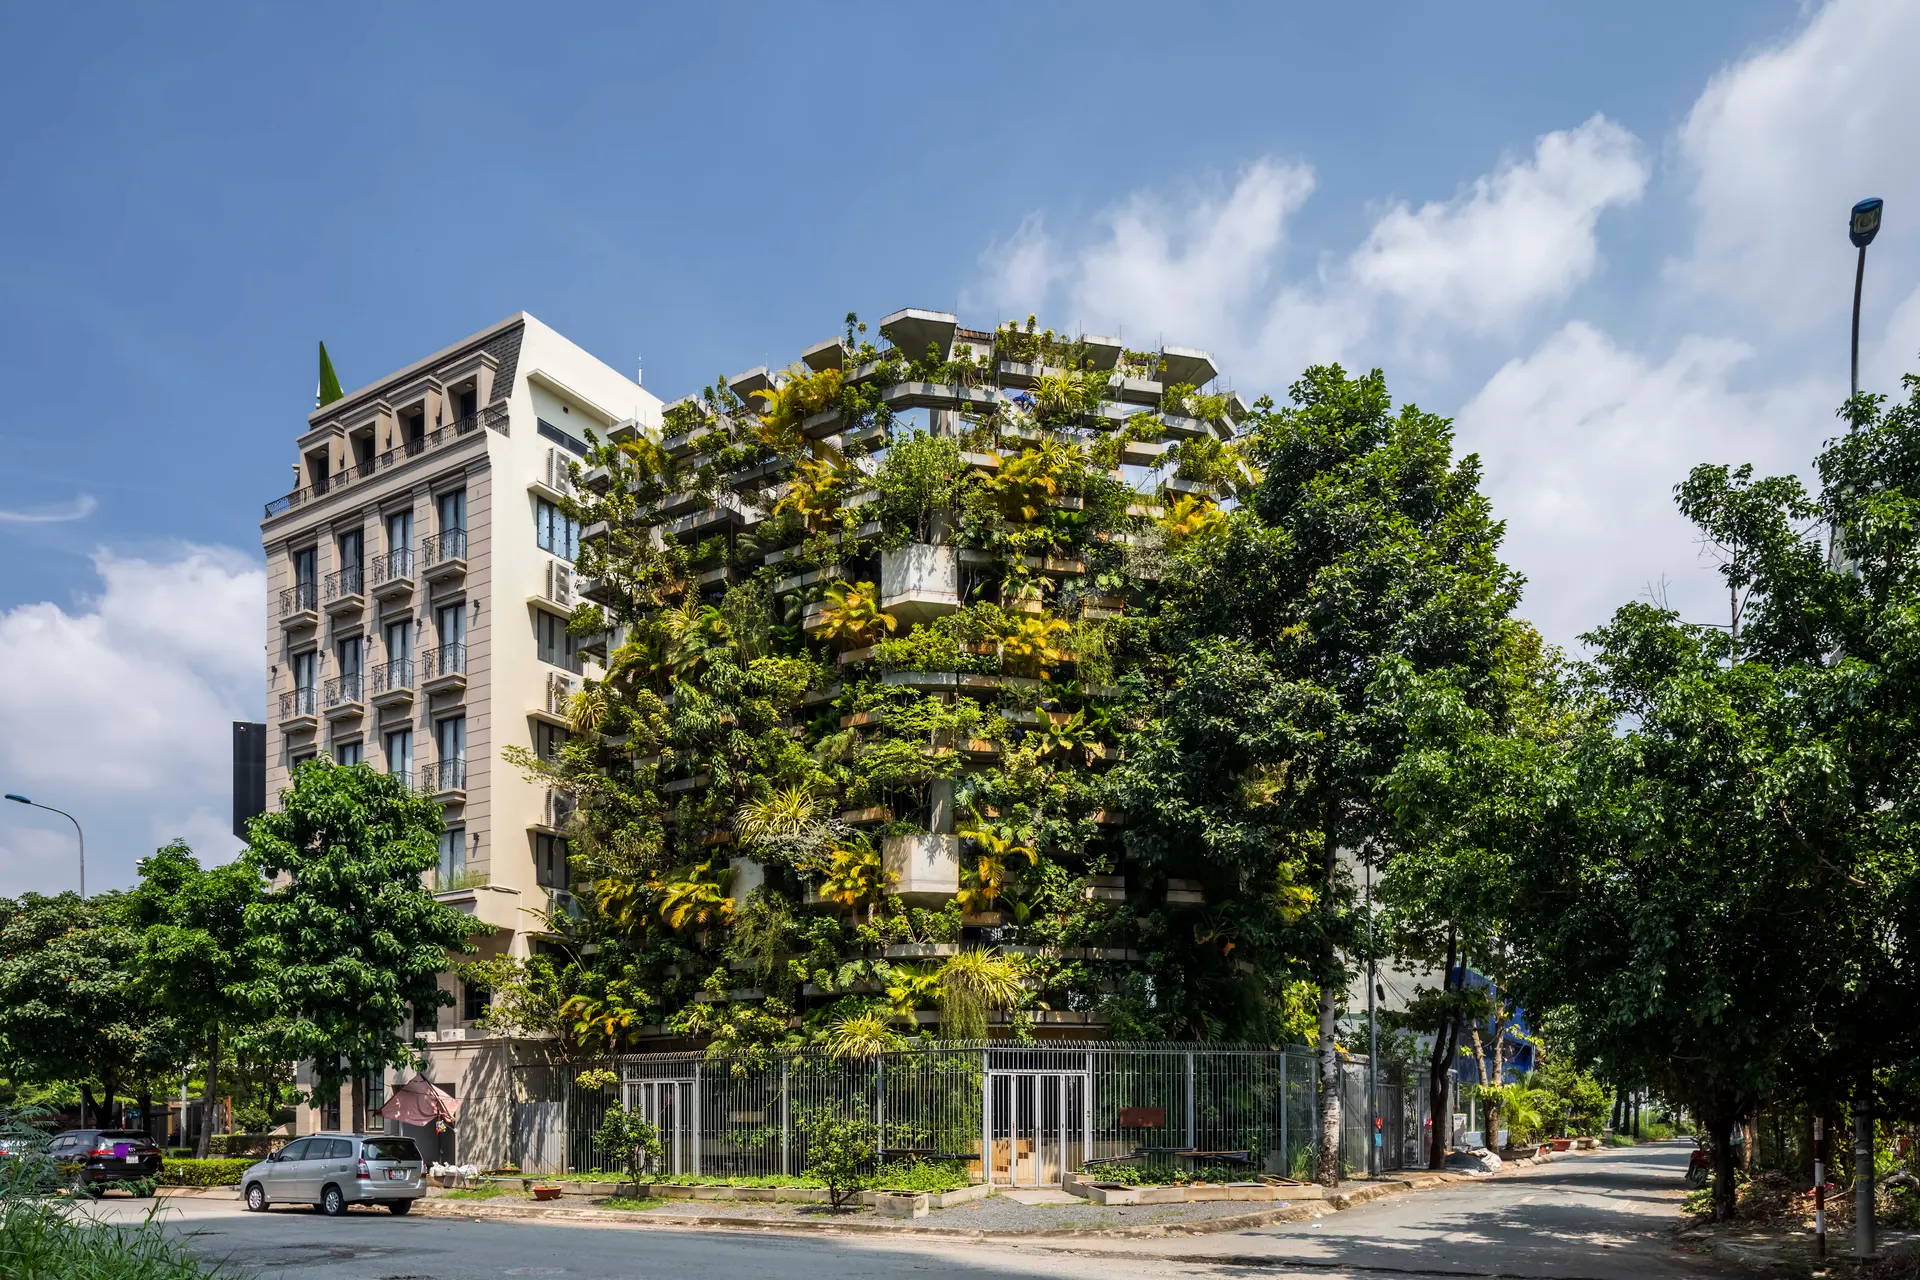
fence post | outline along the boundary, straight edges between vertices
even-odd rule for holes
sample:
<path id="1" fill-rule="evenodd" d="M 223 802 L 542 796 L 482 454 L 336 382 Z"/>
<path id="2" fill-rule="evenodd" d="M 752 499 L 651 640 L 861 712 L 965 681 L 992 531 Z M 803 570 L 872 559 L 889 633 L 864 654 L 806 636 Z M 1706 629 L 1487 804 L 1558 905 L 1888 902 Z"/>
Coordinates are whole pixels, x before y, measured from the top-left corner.
<path id="1" fill-rule="evenodd" d="M 783 1054 L 781 1062 L 781 1172 L 783 1176 L 790 1175 L 790 1141 L 791 1123 L 789 1075 L 790 1059 Z"/>
<path id="2" fill-rule="evenodd" d="M 990 1189 L 993 1185 L 992 1148 L 992 1122 L 991 1107 L 992 1097 L 989 1050 L 984 1047 L 981 1051 L 982 1079 L 982 1138 L 981 1157 L 984 1184 Z"/>
<path id="3" fill-rule="evenodd" d="M 883 1159 L 884 1145 L 884 1054 L 875 1055 L 874 1108 L 874 1119 L 876 1130 L 876 1159 Z"/>
<path id="4" fill-rule="evenodd" d="M 1288 1086 L 1287 1070 L 1290 1053 L 1283 1048 L 1280 1054 L 1280 1139 L 1281 1163 L 1280 1174 L 1284 1177 L 1291 1177 L 1291 1166 L 1290 1149 L 1288 1141 L 1288 1115 L 1290 1100 Z"/>
<path id="5" fill-rule="evenodd" d="M 693 1068 L 693 1081 L 691 1107 L 692 1149 L 692 1172 L 698 1176 L 702 1171 L 701 1152 L 702 1148 L 701 1067 L 696 1062 Z"/>
<path id="6" fill-rule="evenodd" d="M 1185 1055 L 1186 1096 L 1185 1101 L 1185 1127 L 1188 1149 L 1197 1149 L 1195 1094 L 1195 1060 L 1193 1051 L 1189 1050 Z"/>

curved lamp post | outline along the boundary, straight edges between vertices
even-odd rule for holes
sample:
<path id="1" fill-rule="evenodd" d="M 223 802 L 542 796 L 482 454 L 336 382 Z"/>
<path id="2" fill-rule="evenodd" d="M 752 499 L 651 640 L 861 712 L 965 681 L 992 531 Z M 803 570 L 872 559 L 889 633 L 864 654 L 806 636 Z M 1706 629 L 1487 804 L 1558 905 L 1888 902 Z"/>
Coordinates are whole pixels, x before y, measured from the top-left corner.
<path id="1" fill-rule="evenodd" d="M 74 824 L 79 842 L 79 878 L 81 899 L 85 901 L 86 895 L 84 865 L 84 834 L 78 821 L 71 813 L 34 802 L 22 795 L 7 793 L 4 799 L 59 814 L 67 818 Z"/>
<path id="2" fill-rule="evenodd" d="M 1852 316 L 1851 368 L 1851 394 L 1857 395 L 1859 391 L 1858 378 L 1859 322 L 1866 250 L 1880 228 L 1884 201 L 1879 198 L 1868 198 L 1858 202 L 1851 210 L 1849 228 L 1849 240 L 1859 251 L 1857 264 Z"/>

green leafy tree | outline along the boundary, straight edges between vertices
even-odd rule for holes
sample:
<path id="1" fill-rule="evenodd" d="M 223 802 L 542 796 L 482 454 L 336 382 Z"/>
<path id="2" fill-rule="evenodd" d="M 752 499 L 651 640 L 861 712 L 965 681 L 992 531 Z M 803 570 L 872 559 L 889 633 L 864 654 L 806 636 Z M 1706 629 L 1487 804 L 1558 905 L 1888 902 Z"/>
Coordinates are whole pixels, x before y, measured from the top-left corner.
<path id="1" fill-rule="evenodd" d="M 806 1173 L 821 1180 L 827 1186 L 832 1207 L 844 1208 L 864 1186 L 876 1159 L 877 1131 L 872 1121 L 862 1118 L 846 1118 L 821 1108 L 802 1125 L 807 1141 Z"/>
<path id="2" fill-rule="evenodd" d="M 344 1079 L 353 1084 L 353 1123 L 357 1130 L 365 1125 L 365 1081 L 370 1072 L 412 1060 L 401 1024 L 431 1025 L 437 1008 L 453 1002 L 436 981 L 452 953 L 468 950 L 473 919 L 436 901 L 420 879 L 437 865 L 442 812 L 438 802 L 410 793 L 399 779 L 366 768 L 315 761 L 302 765 L 281 797 L 281 808 L 253 820 L 245 860 L 256 872 L 274 881 L 274 887 L 245 911 L 258 975 L 245 989 L 246 998 L 273 1005 L 279 1015 L 266 1032 L 283 1058 L 314 1062 L 319 1090 L 337 1089 Z"/>
<path id="3" fill-rule="evenodd" d="M 644 1171 L 660 1158 L 662 1148 L 658 1128 L 644 1117 L 639 1109 L 616 1103 L 609 1107 L 597 1132 L 597 1138 L 608 1158 L 617 1162 L 632 1182 L 638 1183 Z"/>
<path id="4" fill-rule="evenodd" d="M 224 1036 L 252 1025 L 260 1010 L 245 997 L 253 972 L 248 955 L 246 909 L 259 899 L 264 887 L 258 871 L 243 861 L 203 869 L 186 843 L 176 840 L 139 863 L 141 882 L 128 896 L 131 921 L 140 931 L 140 966 L 143 983 L 173 1018 L 179 1031 L 204 1046 L 205 1084 L 203 1098 L 210 1108 L 218 1088 Z M 196 1158 L 208 1158 L 212 1125 L 203 1124 L 197 1139 Z"/>
<path id="5" fill-rule="evenodd" d="M 51 898 L 33 893 L 0 902 L 0 1040 L 11 1075 L 20 1080 L 39 1083 L 82 1081 L 83 1106 L 95 1124 L 109 1123 L 107 1111 L 123 1085 L 176 1072 L 189 1052 L 173 1017 L 153 997 L 153 990 L 142 978 L 141 939 L 122 893 L 106 893 L 84 900 L 69 892 Z M 96 1081 L 103 1093 L 96 1103 L 92 1090 Z"/>
<path id="6" fill-rule="evenodd" d="M 1442 671 L 1472 704 L 1490 696 L 1496 657 L 1521 582 L 1496 555 L 1502 532 L 1482 491 L 1477 457 L 1454 458 L 1451 423 L 1408 404 L 1396 410 L 1379 371 L 1356 378 L 1333 366 L 1308 369 L 1279 410 L 1263 402 L 1249 418 L 1248 458 L 1259 475 L 1214 553 L 1176 561 L 1168 623 L 1177 644 L 1162 741 L 1185 759 L 1159 789 L 1194 798 L 1225 837 L 1206 844 L 1225 883 L 1261 884 L 1283 921 L 1302 888 L 1308 910 L 1287 928 L 1320 994 L 1318 1047 L 1321 1096 L 1318 1166 L 1324 1179 L 1337 1180 L 1340 1113 L 1336 1019 L 1356 938 L 1350 880 L 1338 859 L 1342 849 L 1374 861 L 1383 858 L 1394 824 L 1381 787 L 1406 745 L 1397 692 L 1379 679 L 1392 663 L 1418 676 Z M 1147 807 L 1128 804 L 1153 829 L 1141 843 L 1169 846 L 1177 835 Z"/>

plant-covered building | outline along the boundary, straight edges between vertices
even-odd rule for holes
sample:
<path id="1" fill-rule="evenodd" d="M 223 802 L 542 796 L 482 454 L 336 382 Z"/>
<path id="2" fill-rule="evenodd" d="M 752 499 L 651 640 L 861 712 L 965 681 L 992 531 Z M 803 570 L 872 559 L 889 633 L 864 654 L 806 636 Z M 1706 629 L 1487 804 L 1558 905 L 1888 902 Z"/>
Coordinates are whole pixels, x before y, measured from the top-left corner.
<path id="1" fill-rule="evenodd" d="M 556 1034 L 588 1052 L 688 1043 L 740 1051 L 805 1042 L 869 1052 L 909 1036 L 1258 1037 L 1286 974 L 1264 971 L 1257 944 L 1221 920 L 1239 894 L 1271 894 L 1273 885 L 1223 882 L 1177 843 L 1141 839 L 1119 775 L 1136 760 L 1165 671 L 1154 641 L 1169 579 L 1226 524 L 1221 509 L 1250 478 L 1234 439 L 1248 410 L 1203 351 L 1059 334 L 1027 323 L 972 331 L 947 314 L 904 309 L 869 331 L 854 319 L 785 369 L 756 368 L 665 406 L 658 432 L 637 421 L 613 427 L 574 469 L 570 515 L 580 523 L 574 643 L 595 665 L 564 691 L 565 746 L 508 753 L 529 776 L 566 794 L 574 892 L 527 1004 L 552 1010 Z"/>

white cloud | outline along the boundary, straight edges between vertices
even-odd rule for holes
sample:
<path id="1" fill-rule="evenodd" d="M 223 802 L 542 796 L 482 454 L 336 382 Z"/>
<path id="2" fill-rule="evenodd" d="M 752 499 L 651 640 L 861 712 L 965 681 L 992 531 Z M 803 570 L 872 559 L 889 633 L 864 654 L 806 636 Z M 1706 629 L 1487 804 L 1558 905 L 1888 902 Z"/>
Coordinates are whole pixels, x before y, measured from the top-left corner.
<path id="1" fill-rule="evenodd" d="M 33 524 L 70 522 L 82 519 L 92 514 L 97 508 L 97 502 L 92 496 L 84 493 L 77 496 L 73 502 L 62 508 L 28 511 L 16 511 L 0 509 L 0 523 Z"/>
<path id="2" fill-rule="evenodd" d="M 1399 302 L 1404 321 L 1419 323 L 1435 319 L 1471 333 L 1503 333 L 1540 304 L 1561 298 L 1593 274 L 1598 258 L 1596 222 L 1605 209 L 1638 201 L 1650 175 L 1634 135 L 1598 114 L 1575 129 L 1542 136 L 1529 162 L 1506 161 L 1451 201 L 1426 203 L 1416 212 L 1402 202 L 1386 210 L 1349 264 L 1358 288 Z"/>
<path id="3" fill-rule="evenodd" d="M 1598 115 L 1573 129 L 1543 134 L 1526 160 L 1508 159 L 1449 200 L 1388 206 L 1350 256 L 1324 258 L 1310 274 L 1288 276 L 1289 222 L 1315 189 L 1312 168 L 1268 158 L 1248 166 L 1228 191 L 1179 200 L 1138 191 L 1101 216 L 1095 236 L 1076 247 L 1065 246 L 1031 213 L 1011 237 L 990 247 L 981 260 L 982 275 L 967 296 L 1032 311 L 1054 300 L 1087 331 L 1119 334 L 1143 346 L 1160 340 L 1214 350 L 1228 370 L 1259 381 L 1289 378 L 1308 363 L 1347 358 L 1382 332 L 1396 335 L 1404 352 L 1427 367 L 1443 362 L 1449 345 L 1463 336 L 1506 333 L 1542 305 L 1565 298 L 1599 266 L 1596 222 L 1604 210 L 1638 200 L 1650 175 L 1634 135 Z"/>
<path id="4" fill-rule="evenodd" d="M 133 862 L 160 841 L 190 830 L 206 840 L 227 826 L 208 816 L 227 811 L 230 801 L 230 721 L 259 718 L 262 682 L 264 573 L 249 559 L 228 549 L 190 548 L 170 559 L 129 558 L 102 551 L 93 558 L 104 589 L 72 612 L 53 603 L 24 604 L 0 613 L 0 775 L 10 789 L 75 812 L 96 838 L 104 828 L 118 835 L 99 847 L 89 880 L 100 885 L 130 881 Z M 61 887 L 60 820 L 44 834 L 33 810 L 0 813 L 0 893 L 46 881 Z M 217 852 L 231 851 L 230 835 Z M 153 815 L 181 814 L 165 822 Z"/>
<path id="5" fill-rule="evenodd" d="M 1713 76 L 1678 134 L 1679 151 L 1691 169 L 1694 231 L 1691 255 L 1673 265 L 1674 275 L 1696 288 L 1747 305 L 1758 322 L 1788 332 L 1823 323 L 1848 306 L 1854 252 L 1845 237 L 1848 210 L 1859 198 L 1878 195 L 1888 200 L 1886 228 L 1871 252 L 1911 264 L 1920 239 L 1920 168 L 1911 161 L 1920 144 L 1920 80 L 1911 73 L 1912 52 L 1920 46 L 1920 6 L 1885 0 L 1839 0 L 1820 9 L 1796 33 Z"/>
<path id="6" fill-rule="evenodd" d="M 1572 647 L 1578 634 L 1605 620 L 1618 606 L 1666 583 L 1666 600 L 1692 621 L 1723 622 L 1727 604 L 1713 564 L 1699 556 L 1694 531 L 1674 508 L 1672 489 L 1699 462 L 1753 463 L 1762 474 L 1800 471 L 1833 423 L 1827 387 L 1794 382 L 1757 390 L 1741 390 L 1734 379 L 1756 354 L 1745 342 L 1692 335 L 1683 338 L 1665 359 L 1652 360 L 1624 348 L 1592 326 L 1576 322 L 1564 326 L 1530 355 L 1507 363 L 1458 414 L 1460 447 L 1481 453 L 1495 512 L 1508 523 L 1506 558 L 1530 580 L 1522 610 L 1552 640 Z"/>

